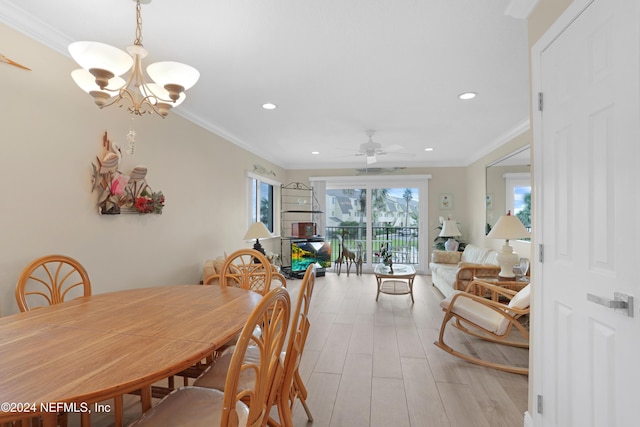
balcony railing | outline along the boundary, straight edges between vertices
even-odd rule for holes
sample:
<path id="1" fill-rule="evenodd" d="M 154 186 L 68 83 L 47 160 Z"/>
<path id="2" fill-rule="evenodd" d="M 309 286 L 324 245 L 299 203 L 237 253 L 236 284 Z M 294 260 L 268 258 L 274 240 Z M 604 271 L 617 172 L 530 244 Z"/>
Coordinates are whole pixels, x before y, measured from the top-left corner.
<path id="1" fill-rule="evenodd" d="M 367 259 L 374 264 L 380 262 L 379 258 L 375 255 L 379 252 L 381 244 L 388 244 L 391 250 L 393 262 L 397 264 L 418 264 L 419 257 L 418 234 L 418 227 L 390 227 L 386 226 L 372 227 L 372 245 L 373 257 L 367 257 L 366 230 L 364 226 L 340 226 L 336 227 L 327 227 L 325 239 L 331 242 L 332 252 L 332 262 L 334 262 L 341 252 L 339 236 L 343 236 L 346 247 L 353 252 L 357 252 L 359 243 L 362 243 L 363 261 L 365 263 Z"/>

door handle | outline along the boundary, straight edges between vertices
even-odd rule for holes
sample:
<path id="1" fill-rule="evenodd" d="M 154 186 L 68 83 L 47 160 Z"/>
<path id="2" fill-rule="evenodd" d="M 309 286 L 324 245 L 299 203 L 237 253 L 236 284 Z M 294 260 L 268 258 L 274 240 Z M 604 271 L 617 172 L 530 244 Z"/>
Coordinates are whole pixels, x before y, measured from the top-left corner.
<path id="1" fill-rule="evenodd" d="M 634 317 L 634 312 L 633 297 L 619 292 L 614 292 L 614 300 L 587 293 L 587 300 L 604 306 L 608 308 L 617 309 L 623 309 L 626 311 L 626 315 L 630 317 Z"/>

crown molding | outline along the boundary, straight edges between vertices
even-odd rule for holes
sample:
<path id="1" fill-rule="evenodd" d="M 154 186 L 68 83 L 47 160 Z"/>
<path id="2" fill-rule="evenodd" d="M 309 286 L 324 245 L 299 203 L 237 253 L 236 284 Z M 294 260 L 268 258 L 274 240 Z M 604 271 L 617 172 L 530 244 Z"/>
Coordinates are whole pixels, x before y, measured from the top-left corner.
<path id="1" fill-rule="evenodd" d="M 67 50 L 67 46 L 73 41 L 70 37 L 52 27 L 45 22 L 24 11 L 13 3 L 4 0 L 0 0 L 0 21 L 19 32 L 36 41 L 68 57 L 71 57 Z"/>

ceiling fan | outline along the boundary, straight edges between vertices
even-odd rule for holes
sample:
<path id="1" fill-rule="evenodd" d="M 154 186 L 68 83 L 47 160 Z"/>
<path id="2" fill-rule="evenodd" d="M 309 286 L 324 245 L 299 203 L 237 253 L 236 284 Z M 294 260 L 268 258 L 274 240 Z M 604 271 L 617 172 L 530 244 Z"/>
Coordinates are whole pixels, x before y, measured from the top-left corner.
<path id="1" fill-rule="evenodd" d="M 356 154 L 356 156 L 366 156 L 366 164 L 368 165 L 376 163 L 378 155 L 385 155 L 390 152 L 396 152 L 402 150 L 402 146 L 395 144 L 390 146 L 385 150 L 382 149 L 382 145 L 378 142 L 374 142 L 372 138 L 376 131 L 373 130 L 367 130 L 366 134 L 369 138 L 368 142 L 360 144 L 359 150 Z"/>

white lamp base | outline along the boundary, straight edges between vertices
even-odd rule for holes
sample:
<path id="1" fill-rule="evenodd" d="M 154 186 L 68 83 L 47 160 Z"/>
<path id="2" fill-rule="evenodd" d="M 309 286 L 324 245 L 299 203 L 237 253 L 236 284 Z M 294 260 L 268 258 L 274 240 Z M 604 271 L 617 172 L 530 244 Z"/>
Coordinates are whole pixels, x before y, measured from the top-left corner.
<path id="1" fill-rule="evenodd" d="M 514 278 L 515 276 L 513 271 L 514 267 L 519 261 L 518 254 L 513 252 L 513 249 L 508 243 L 503 246 L 501 251 L 497 253 L 497 260 L 500 266 L 501 270 L 498 276 L 505 278 Z"/>
<path id="2" fill-rule="evenodd" d="M 449 238 L 444 244 L 445 250 L 448 251 L 457 251 L 459 246 L 459 243 L 455 240 L 453 238 Z"/>

